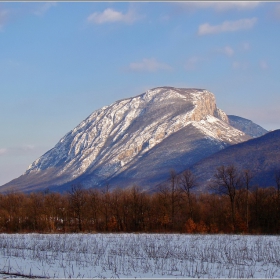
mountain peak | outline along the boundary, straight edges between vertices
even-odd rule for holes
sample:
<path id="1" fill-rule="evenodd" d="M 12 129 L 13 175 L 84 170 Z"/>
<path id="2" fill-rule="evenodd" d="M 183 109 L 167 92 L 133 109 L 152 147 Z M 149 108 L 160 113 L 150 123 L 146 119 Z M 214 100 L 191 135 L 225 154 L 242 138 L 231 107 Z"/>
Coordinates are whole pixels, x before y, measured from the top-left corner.
<path id="1" fill-rule="evenodd" d="M 107 182 L 117 182 L 123 186 L 132 183 L 147 186 L 153 182 L 158 182 L 168 176 L 170 169 L 182 170 L 199 160 L 229 145 L 241 142 L 250 138 L 243 132 L 230 126 L 227 116 L 223 111 L 217 108 L 214 94 L 204 89 L 165 87 L 157 87 L 137 96 L 117 101 L 110 105 L 95 111 L 75 128 L 67 134 L 50 150 L 30 165 L 24 175 L 8 183 L 6 187 L 11 186 L 15 189 L 19 188 L 31 191 L 35 188 L 51 188 L 58 189 L 62 186 L 68 187 L 74 182 L 80 182 L 87 186 L 99 186 Z"/>
<path id="2" fill-rule="evenodd" d="M 161 102 L 168 100 L 170 100 L 172 105 L 172 99 L 182 99 L 182 107 L 185 102 L 192 102 L 195 107 L 190 117 L 191 121 L 198 121 L 202 120 L 208 116 L 213 116 L 224 121 L 228 123 L 228 119 L 225 113 L 221 110 L 216 107 L 216 102 L 214 94 L 205 89 L 191 88 L 180 88 L 170 87 L 164 86 L 166 87 L 158 87 L 148 90 L 146 93 L 142 94 L 143 98 L 148 101 Z"/>

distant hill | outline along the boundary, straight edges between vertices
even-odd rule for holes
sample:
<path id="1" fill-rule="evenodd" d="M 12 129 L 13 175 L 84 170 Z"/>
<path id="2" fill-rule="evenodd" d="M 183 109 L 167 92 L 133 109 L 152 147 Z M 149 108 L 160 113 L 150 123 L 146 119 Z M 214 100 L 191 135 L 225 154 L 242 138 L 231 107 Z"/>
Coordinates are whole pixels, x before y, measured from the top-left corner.
<path id="1" fill-rule="evenodd" d="M 212 178 L 216 171 L 217 167 L 223 165 L 227 166 L 233 164 L 240 170 L 245 169 L 251 170 L 254 176 L 252 183 L 263 187 L 272 186 L 276 186 L 274 175 L 275 171 L 280 170 L 280 130 L 275 130 L 257 138 L 249 140 L 245 142 L 230 146 L 204 159 L 197 163 L 191 168 L 195 175 L 196 175 L 201 186 L 201 190 L 205 190 L 209 182 L 209 178 Z"/>
<path id="2" fill-rule="evenodd" d="M 228 115 L 229 123 L 232 126 L 240 130 L 254 138 L 259 137 L 267 133 L 268 131 L 256 124 L 250 120 L 238 116 L 232 115 Z"/>

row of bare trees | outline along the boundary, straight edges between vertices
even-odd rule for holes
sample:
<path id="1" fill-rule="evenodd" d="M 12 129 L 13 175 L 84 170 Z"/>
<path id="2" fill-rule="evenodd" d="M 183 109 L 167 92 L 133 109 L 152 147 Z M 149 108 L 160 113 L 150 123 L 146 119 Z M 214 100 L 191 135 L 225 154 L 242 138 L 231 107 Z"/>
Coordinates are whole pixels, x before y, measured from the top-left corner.
<path id="1" fill-rule="evenodd" d="M 276 173 L 275 180 L 276 186 L 262 188 L 251 185 L 252 175 L 249 170 L 240 171 L 235 166 L 220 166 L 215 173 L 211 182 L 208 187 L 208 192 L 200 192 L 196 179 L 191 171 L 187 170 L 179 175 L 172 171 L 168 182 L 159 186 L 155 192 L 148 192 L 137 186 L 125 189 L 121 188 L 111 188 L 107 186 L 101 189 L 85 189 L 80 185 L 73 185 L 70 191 L 65 194 L 46 192 L 26 194 L 13 192 L 0 195 L 0 232 L 42 232 L 46 233 L 65 232 L 170 232 L 193 233 L 243 233 L 276 234 L 280 233 L 280 172 Z"/>

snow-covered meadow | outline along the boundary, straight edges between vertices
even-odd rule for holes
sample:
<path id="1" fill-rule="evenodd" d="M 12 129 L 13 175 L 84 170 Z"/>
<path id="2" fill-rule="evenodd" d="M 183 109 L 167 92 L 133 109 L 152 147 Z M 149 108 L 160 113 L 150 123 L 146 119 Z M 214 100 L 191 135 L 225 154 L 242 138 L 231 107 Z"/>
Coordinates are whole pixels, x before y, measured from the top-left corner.
<path id="1" fill-rule="evenodd" d="M 29 276 L 52 278 L 280 278 L 280 236 L 214 235 L 161 234 L 160 234 L 0 234 L 0 273 L 9 273 L 11 277 L 17 274 Z"/>

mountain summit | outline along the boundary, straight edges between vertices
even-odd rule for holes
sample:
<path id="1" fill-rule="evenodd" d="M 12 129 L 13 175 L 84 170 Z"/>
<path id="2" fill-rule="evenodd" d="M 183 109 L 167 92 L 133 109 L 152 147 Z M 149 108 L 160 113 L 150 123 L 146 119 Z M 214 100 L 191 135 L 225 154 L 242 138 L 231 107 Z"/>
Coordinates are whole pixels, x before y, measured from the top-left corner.
<path id="1" fill-rule="evenodd" d="M 158 87 L 132 98 L 120 100 L 109 106 L 104 107 L 94 112 L 60 140 L 54 147 L 31 164 L 23 175 L 1 187 L 1 192 L 10 189 L 28 192 L 46 189 L 61 191 L 69 189 L 73 183 L 80 183 L 86 187 L 98 187 L 108 184 L 123 187 L 135 184 L 145 187 L 151 187 L 168 178 L 171 169 L 180 172 L 202 159 L 230 145 L 245 141 L 251 138 L 242 131 L 231 126 L 227 115 L 221 110 L 217 108 L 214 94 L 204 89 L 190 89 L 167 87 Z"/>

